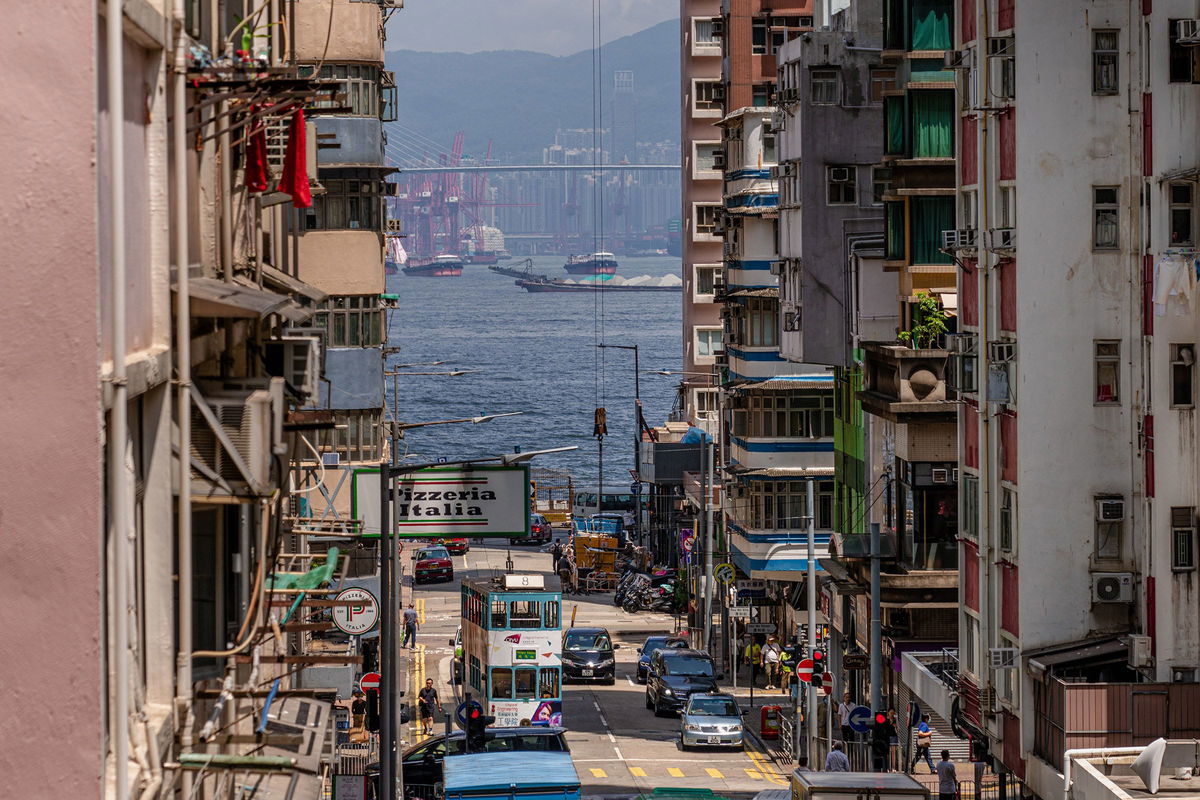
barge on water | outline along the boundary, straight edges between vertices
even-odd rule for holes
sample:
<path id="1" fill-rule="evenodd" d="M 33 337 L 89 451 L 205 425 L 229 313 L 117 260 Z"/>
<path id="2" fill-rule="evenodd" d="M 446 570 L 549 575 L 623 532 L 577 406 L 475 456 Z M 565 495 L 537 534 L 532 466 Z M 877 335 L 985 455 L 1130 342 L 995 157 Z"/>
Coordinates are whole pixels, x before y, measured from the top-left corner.
<path id="1" fill-rule="evenodd" d="M 524 259 L 517 267 L 497 266 L 489 266 L 488 269 L 493 272 L 510 277 L 528 280 L 550 280 L 549 276 L 538 274 L 533 272 L 533 263 L 532 259 Z"/>
<path id="2" fill-rule="evenodd" d="M 570 255 L 563 268 L 570 274 L 577 275 L 615 275 L 618 265 L 614 254 L 610 252 L 596 252 L 589 255 Z"/>
<path id="3" fill-rule="evenodd" d="M 682 288 L 681 284 L 660 285 L 656 284 L 642 284 L 594 282 L 570 282 L 559 279 L 546 279 L 540 280 L 520 279 L 515 281 L 516 285 L 531 293 L 580 293 L 601 291 L 626 293 L 631 292 L 679 292 Z"/>
<path id="4" fill-rule="evenodd" d="M 403 272 L 407 275 L 418 277 L 457 277 L 462 275 L 463 269 L 463 261 L 458 255 L 443 254 L 430 259 L 410 259 L 407 265 L 403 267 Z"/>

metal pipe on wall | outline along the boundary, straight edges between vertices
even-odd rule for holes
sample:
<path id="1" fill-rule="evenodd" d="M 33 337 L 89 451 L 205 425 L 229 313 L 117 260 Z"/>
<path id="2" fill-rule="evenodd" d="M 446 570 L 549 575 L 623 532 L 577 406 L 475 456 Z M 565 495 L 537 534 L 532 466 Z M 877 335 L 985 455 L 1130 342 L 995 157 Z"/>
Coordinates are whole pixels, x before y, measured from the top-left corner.
<path id="1" fill-rule="evenodd" d="M 123 799 L 129 796 L 130 643 L 129 610 L 129 591 L 131 550 L 126 498 L 130 482 L 125 460 L 128 437 L 128 392 L 126 366 L 126 285 L 124 117 L 123 9 L 122 4 L 108 0 L 105 18 L 105 81 L 107 109 L 109 182 L 108 189 L 110 256 L 110 295 L 109 299 L 112 397 L 107 435 L 108 512 L 114 587 L 114 646 L 112 650 L 114 682 L 113 725 L 115 784 L 116 795 Z"/>
<path id="2" fill-rule="evenodd" d="M 807 548 L 806 566 L 807 618 L 810 659 L 816 651 L 818 646 L 816 607 L 816 576 L 815 563 L 816 559 L 815 542 L 815 480 L 810 477 L 806 482 Z M 816 691 L 810 686 L 807 692 L 806 729 L 808 739 L 807 756 L 808 767 L 812 770 L 815 760 Z M 799 739 L 797 734 L 794 739 Z"/>

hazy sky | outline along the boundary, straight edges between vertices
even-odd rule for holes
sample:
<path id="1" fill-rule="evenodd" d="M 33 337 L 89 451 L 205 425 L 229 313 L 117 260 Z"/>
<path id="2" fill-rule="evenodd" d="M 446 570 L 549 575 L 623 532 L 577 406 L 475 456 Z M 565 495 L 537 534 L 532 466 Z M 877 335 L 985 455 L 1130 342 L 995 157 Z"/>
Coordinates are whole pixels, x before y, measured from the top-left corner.
<path id="1" fill-rule="evenodd" d="M 559 55 L 572 54 L 591 47 L 593 0 L 405 0 L 405 7 L 394 14 L 388 29 L 387 49 L 475 52 L 489 50 L 527 50 Z M 679 0 L 600 0 L 602 38 L 604 43 L 678 16 Z"/>

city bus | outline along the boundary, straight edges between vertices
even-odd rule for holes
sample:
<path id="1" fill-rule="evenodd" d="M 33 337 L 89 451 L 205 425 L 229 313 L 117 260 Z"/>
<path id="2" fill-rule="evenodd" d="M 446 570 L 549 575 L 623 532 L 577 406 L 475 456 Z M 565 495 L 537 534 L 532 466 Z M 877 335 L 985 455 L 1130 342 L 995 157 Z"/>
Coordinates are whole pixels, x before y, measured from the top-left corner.
<path id="1" fill-rule="evenodd" d="M 597 504 L 597 490 L 575 490 L 572 506 L 573 515 L 577 519 L 587 518 L 599 513 L 619 513 L 623 515 L 626 527 L 632 527 L 634 523 L 634 515 L 637 508 L 637 500 L 635 495 L 630 493 L 616 493 L 604 492 L 602 504 Z"/>
<path id="2" fill-rule="evenodd" d="M 535 574 L 509 574 L 489 580 L 463 580 L 461 593 L 463 686 L 496 718 L 496 727 L 562 726 L 561 591 L 556 578 Z"/>

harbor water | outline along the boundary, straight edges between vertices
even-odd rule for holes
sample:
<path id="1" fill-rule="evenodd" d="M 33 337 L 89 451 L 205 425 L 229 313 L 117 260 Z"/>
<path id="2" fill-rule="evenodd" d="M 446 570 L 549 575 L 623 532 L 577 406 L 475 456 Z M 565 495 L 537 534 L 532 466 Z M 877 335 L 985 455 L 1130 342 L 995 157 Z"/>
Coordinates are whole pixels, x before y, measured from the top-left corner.
<path id="1" fill-rule="evenodd" d="M 524 414 L 481 424 L 440 425 L 408 430 L 400 448 L 410 463 L 501 455 L 518 447 L 524 451 L 576 445 L 580 450 L 536 458 L 533 466 L 570 470 L 579 486 L 595 486 L 598 479 L 596 439 L 592 436 L 594 408 L 607 408 L 608 434 L 604 441 L 605 487 L 628 492 L 636 431 L 634 412 L 634 360 L 632 351 L 595 348 L 596 342 L 639 346 L 641 397 L 648 424 L 662 424 L 671 408 L 681 375 L 661 376 L 652 371 L 681 369 L 681 295 L 677 293 L 527 293 L 508 278 L 479 265 L 467 265 L 461 278 L 388 277 L 388 291 L 400 295 L 400 311 L 390 312 L 389 345 L 401 350 L 388 358 L 388 366 L 445 360 L 445 365 L 405 367 L 401 373 L 475 370 L 460 376 L 402 375 L 397 380 L 399 420 L 405 424 L 517 411 Z M 619 258 L 622 277 L 679 275 L 679 257 Z M 564 278 L 564 256 L 534 256 L 534 272 Z M 393 406 L 393 378 L 387 378 L 389 415 Z M 501 263 L 517 269 L 523 258 Z"/>

